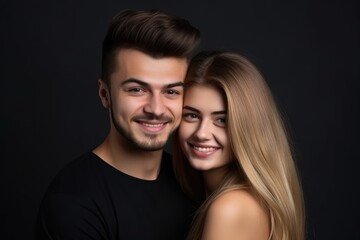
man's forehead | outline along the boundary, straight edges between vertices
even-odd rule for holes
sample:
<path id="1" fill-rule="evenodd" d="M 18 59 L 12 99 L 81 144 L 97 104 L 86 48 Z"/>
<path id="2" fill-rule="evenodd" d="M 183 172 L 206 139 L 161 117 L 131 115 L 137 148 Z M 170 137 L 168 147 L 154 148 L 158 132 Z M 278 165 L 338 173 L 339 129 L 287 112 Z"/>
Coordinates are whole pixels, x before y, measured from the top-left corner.
<path id="1" fill-rule="evenodd" d="M 135 50 L 123 50 L 119 52 L 117 59 L 116 66 L 112 75 L 111 78 L 121 82 L 126 81 L 130 79 L 135 79 L 142 82 L 146 83 L 150 85 L 162 86 L 172 84 L 176 84 L 184 82 L 185 76 L 187 71 L 188 63 L 186 59 L 182 58 L 169 57 L 158 59 L 159 58 L 154 58 L 139 51 Z"/>

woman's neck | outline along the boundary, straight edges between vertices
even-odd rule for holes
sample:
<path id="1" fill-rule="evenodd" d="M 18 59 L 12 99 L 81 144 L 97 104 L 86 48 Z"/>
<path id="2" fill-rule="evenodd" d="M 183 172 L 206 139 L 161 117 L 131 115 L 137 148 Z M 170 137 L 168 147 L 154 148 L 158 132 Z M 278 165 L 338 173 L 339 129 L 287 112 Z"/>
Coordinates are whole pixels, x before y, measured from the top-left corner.
<path id="1" fill-rule="evenodd" d="M 203 171 L 203 175 L 205 190 L 207 196 L 208 196 L 218 188 L 225 177 L 228 174 L 229 170 L 229 165 L 227 165 L 222 167 L 205 171 Z"/>

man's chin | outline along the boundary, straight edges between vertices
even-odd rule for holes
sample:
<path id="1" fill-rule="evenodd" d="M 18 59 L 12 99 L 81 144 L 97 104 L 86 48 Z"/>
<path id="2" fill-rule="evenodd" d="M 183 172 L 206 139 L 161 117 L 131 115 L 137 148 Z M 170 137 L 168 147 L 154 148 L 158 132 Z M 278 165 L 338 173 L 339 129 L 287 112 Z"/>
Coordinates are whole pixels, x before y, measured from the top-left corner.
<path id="1" fill-rule="evenodd" d="M 137 143 L 137 145 L 141 150 L 146 151 L 156 151 L 163 150 L 165 146 L 165 143 L 151 143 L 144 142 L 140 143 Z"/>
<path id="2" fill-rule="evenodd" d="M 156 151 L 163 150 L 166 144 L 167 137 L 166 140 L 164 138 L 160 139 L 158 138 L 161 136 L 155 135 L 146 135 L 146 136 L 139 139 L 133 139 L 136 141 L 132 142 L 140 149 L 144 151 Z"/>

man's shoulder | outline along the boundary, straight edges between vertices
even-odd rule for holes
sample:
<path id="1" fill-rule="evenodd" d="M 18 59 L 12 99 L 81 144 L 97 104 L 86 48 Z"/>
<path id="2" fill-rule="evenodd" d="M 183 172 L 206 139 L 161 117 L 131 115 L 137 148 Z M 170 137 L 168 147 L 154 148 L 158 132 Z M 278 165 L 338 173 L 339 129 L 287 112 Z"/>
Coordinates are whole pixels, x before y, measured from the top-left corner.
<path id="1" fill-rule="evenodd" d="M 61 169 L 56 175 L 50 184 L 48 191 L 64 192 L 65 191 L 77 192 L 86 190 L 86 186 L 89 185 L 94 176 L 99 169 L 96 165 L 96 155 L 91 152 L 86 152 L 80 156 L 76 157 Z"/>
<path id="2" fill-rule="evenodd" d="M 89 151 L 73 159 L 61 169 L 57 175 L 58 176 L 69 175 L 71 176 L 75 174 L 80 174 L 82 175 L 93 169 L 94 162 L 96 159 L 96 155 L 90 151 Z"/>
<path id="3" fill-rule="evenodd" d="M 104 206 L 104 200 L 100 194 L 103 188 L 99 182 L 97 175 L 101 174 L 101 169 L 99 169 L 99 160 L 93 152 L 88 152 L 74 159 L 61 169 L 48 187 L 40 206 L 38 218 L 37 233 L 40 239 L 50 239 L 50 236 L 54 237 L 63 235 L 65 238 L 70 237 L 76 239 L 84 239 L 84 234 L 90 235 L 97 239 L 103 239 L 103 236 L 106 236 L 106 230 L 102 225 L 100 216 L 102 212 L 99 209 L 99 205 Z"/>

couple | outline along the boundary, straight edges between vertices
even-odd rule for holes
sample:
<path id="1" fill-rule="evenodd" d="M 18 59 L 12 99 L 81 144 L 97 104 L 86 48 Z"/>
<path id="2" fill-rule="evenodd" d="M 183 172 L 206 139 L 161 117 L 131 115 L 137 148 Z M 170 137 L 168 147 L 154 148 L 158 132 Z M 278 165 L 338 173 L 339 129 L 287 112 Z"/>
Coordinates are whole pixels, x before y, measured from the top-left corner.
<path id="1" fill-rule="evenodd" d="M 228 52 L 203 52 L 190 59 L 200 40 L 200 32 L 183 19 L 170 16 L 158 11 L 143 11 L 125 10 L 114 17 L 103 43 L 102 62 L 102 76 L 99 82 L 99 95 L 103 106 L 109 110 L 110 132 L 102 144 L 72 162 L 57 175 L 47 190 L 40 209 L 38 227 L 40 239 L 119 239 L 152 240 L 189 239 L 221 240 L 234 239 L 273 240 L 304 239 L 302 192 L 283 125 L 270 91 L 256 67 L 240 54 Z M 174 136 L 172 156 L 162 150 L 172 132 Z"/>

